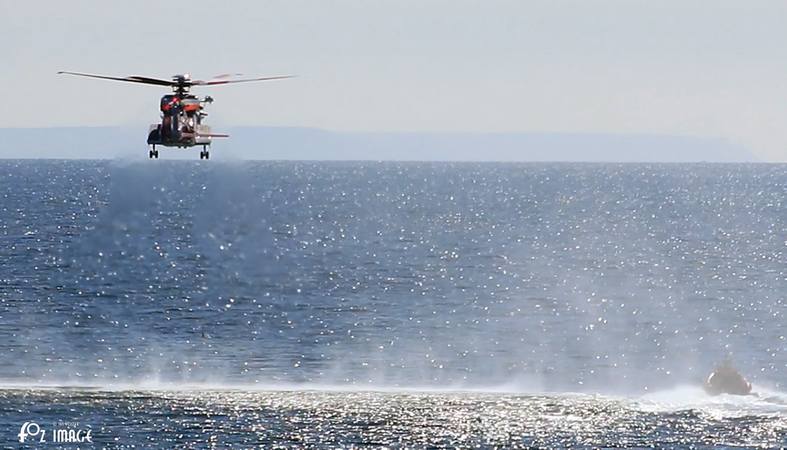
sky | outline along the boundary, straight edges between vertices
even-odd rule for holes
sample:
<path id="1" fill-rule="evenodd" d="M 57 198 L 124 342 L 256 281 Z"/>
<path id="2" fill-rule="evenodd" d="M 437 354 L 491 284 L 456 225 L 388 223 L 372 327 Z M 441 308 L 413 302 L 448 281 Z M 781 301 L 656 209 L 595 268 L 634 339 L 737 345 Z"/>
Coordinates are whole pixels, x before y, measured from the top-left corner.
<path id="1" fill-rule="evenodd" d="M 249 1 L 222 2 L 194 0 L 185 2 L 27 1 L 0 0 L 0 83 L 3 87 L 0 127 L 138 126 L 144 129 L 158 119 L 158 98 L 167 91 L 157 87 L 55 75 L 58 70 L 161 77 L 187 72 L 199 79 L 230 72 L 252 75 L 298 75 L 295 79 L 194 90 L 217 99 L 208 112 L 214 128 L 245 126 L 312 127 L 338 131 L 422 132 L 591 133 L 670 135 L 720 139 L 748 148 L 761 160 L 787 162 L 787 1 L 668 0 L 518 1 L 421 0 Z"/>

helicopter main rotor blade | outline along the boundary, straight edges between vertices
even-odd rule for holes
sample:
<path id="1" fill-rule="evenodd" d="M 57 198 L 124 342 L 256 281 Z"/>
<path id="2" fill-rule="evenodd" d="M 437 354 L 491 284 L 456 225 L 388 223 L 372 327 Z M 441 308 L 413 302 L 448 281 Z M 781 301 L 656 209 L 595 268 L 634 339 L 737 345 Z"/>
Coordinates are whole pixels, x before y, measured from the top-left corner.
<path id="1" fill-rule="evenodd" d="M 129 76 L 126 80 L 133 82 L 137 82 L 147 84 L 167 86 L 175 86 L 179 84 L 171 80 L 169 81 L 165 80 L 146 77 L 136 76 Z"/>
<path id="2" fill-rule="evenodd" d="M 213 76 L 210 80 L 229 79 L 232 77 L 236 77 L 243 76 L 243 74 L 239 73 L 233 73 L 235 74 L 229 73 L 226 73 L 222 74 Z"/>
<path id="3" fill-rule="evenodd" d="M 282 76 L 264 77 L 244 79 L 230 80 L 211 80 L 205 81 L 199 80 L 195 80 L 190 83 L 193 85 L 221 85 L 226 84 L 247 82 L 262 81 L 275 80 L 280 79 L 293 78 L 293 75 L 288 75 L 286 76 Z"/>
<path id="4" fill-rule="evenodd" d="M 119 77 L 115 77 L 100 75 L 83 73 L 66 71 L 59 71 L 58 74 L 64 74 L 110 80 L 154 85 L 165 86 L 172 86 L 177 84 L 172 81 L 138 76 Z"/>

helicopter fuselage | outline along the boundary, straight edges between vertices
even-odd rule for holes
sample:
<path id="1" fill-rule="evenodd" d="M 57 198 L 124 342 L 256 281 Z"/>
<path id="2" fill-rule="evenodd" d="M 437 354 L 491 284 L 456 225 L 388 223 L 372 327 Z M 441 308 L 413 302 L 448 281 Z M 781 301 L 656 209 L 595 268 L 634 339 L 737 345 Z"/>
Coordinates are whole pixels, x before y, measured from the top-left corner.
<path id="1" fill-rule="evenodd" d="M 209 96 L 202 101 L 193 95 L 175 93 L 162 96 L 160 103 L 161 122 L 150 126 L 147 140 L 148 144 L 153 146 L 160 145 L 168 147 L 177 147 L 186 148 L 199 145 L 206 146 L 211 144 L 211 134 L 210 127 L 202 123 L 203 119 L 208 115 L 204 111 L 204 104 L 210 102 Z"/>

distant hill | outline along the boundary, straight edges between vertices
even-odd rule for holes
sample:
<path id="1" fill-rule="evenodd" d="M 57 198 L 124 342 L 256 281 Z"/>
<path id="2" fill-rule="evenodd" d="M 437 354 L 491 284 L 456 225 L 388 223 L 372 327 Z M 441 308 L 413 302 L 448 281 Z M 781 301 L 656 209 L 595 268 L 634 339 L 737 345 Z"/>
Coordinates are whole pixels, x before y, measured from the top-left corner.
<path id="1" fill-rule="evenodd" d="M 233 137 L 214 141 L 213 158 L 273 160 L 398 160 L 463 161 L 576 161 L 609 162 L 750 162 L 757 160 L 747 149 L 721 139 L 639 134 L 549 133 L 495 133 L 337 132 L 308 128 L 266 127 L 241 127 L 228 130 Z M 96 127 L 92 128 L 54 128 L 0 129 L 0 158 L 81 158 L 88 159 L 147 158 L 146 128 Z M 198 150 L 164 149 L 162 158 L 198 158 Z"/>

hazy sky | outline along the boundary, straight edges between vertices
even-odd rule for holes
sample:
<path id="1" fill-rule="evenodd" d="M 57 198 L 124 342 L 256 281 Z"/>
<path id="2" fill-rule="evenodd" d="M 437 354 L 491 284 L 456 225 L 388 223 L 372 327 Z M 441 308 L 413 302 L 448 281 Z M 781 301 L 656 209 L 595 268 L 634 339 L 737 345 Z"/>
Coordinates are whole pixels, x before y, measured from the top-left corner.
<path id="1" fill-rule="evenodd" d="M 200 79 L 227 72 L 264 75 L 297 74 L 297 79 L 198 90 L 215 98 L 210 117 L 215 127 L 248 125 L 320 127 L 333 130 L 571 132 L 656 133 L 725 138 L 744 145 L 764 160 L 787 161 L 787 1 L 594 0 L 496 1 L 423 0 L 417 1 L 131 1 L 0 1 L 0 81 L 3 87 L 0 127 L 131 125 L 144 127 L 158 119 L 158 97 L 167 91 L 156 87 L 54 75 L 59 70 L 166 77 L 187 71 Z"/>

